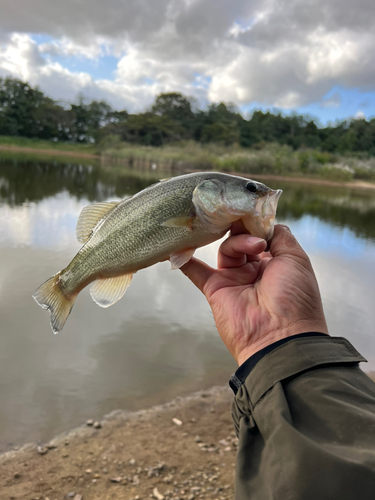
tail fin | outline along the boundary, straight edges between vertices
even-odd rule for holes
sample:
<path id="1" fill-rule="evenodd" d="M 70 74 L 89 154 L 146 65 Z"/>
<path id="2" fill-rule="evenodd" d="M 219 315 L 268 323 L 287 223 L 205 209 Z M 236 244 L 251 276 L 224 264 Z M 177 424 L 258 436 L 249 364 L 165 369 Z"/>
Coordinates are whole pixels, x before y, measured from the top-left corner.
<path id="1" fill-rule="evenodd" d="M 33 297 L 34 299 L 41 307 L 50 311 L 50 320 L 52 329 L 55 334 L 59 333 L 62 329 L 70 313 L 75 301 L 76 296 L 68 298 L 63 294 L 58 284 L 61 272 L 59 272 L 44 283 L 34 292 Z"/>

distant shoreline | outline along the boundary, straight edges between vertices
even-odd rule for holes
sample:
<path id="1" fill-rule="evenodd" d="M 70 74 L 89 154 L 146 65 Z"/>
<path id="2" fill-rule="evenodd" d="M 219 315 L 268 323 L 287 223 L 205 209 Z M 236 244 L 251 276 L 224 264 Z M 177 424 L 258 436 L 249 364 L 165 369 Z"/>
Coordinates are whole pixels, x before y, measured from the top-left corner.
<path id="1" fill-rule="evenodd" d="M 101 156 L 88 153 L 81 153 L 73 151 L 66 151 L 55 149 L 43 149 L 27 147 L 13 146 L 6 146 L 0 145 L 0 151 L 19 152 L 30 153 L 34 153 L 58 156 L 66 156 L 82 158 L 95 159 L 100 159 Z"/>
<path id="2" fill-rule="evenodd" d="M 286 182 L 287 181 L 299 183 L 330 186 L 337 187 L 341 187 L 359 189 L 375 190 L 375 184 L 359 180 L 355 180 L 348 182 L 332 181 L 328 180 L 305 177 L 281 176 L 276 175 L 272 174 L 255 174 L 243 172 L 225 172 L 233 175 L 240 176 L 248 178 L 253 178 L 257 180 L 273 180 Z M 187 173 L 199 172 L 197 170 L 188 170 Z"/>
<path id="3" fill-rule="evenodd" d="M 253 176 L 261 180 L 268 180 L 285 181 L 308 184 L 350 188 L 358 189 L 375 190 L 375 183 L 372 183 L 359 180 L 353 180 L 349 182 L 345 182 L 335 181 L 305 177 L 281 176 L 272 174 L 250 174 L 239 172 L 229 172 L 232 174 L 247 177 Z M 72 151 L 66 151 L 55 149 L 46 149 L 15 146 L 8 146 L 0 145 L 0 151 L 31 153 L 59 156 L 64 156 L 100 160 L 101 156 L 88 153 L 83 153 Z"/>
<path id="4" fill-rule="evenodd" d="M 266 180 L 271 180 L 288 181 L 300 183 L 331 186 L 338 187 L 342 187 L 360 189 L 364 189 L 375 190 L 375 184 L 363 181 L 357 180 L 353 180 L 349 182 L 332 181 L 323 179 L 318 179 L 306 177 L 296 177 L 280 176 L 269 174 L 256 174 L 255 177 L 259 179 Z M 249 174 L 241 174 L 235 174 L 238 175 L 242 175 L 249 178 Z"/>

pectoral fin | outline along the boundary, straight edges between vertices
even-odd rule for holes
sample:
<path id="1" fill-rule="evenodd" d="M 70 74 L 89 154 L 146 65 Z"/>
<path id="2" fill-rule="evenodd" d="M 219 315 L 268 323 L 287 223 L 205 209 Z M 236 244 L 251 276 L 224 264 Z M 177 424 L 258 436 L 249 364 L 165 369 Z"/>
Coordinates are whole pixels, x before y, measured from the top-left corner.
<path id="1" fill-rule="evenodd" d="M 192 229 L 193 221 L 194 221 L 194 217 L 190 216 L 182 216 L 180 217 L 174 217 L 169 219 L 162 223 L 162 226 L 167 227 L 187 227 L 191 229 Z"/>
<path id="2" fill-rule="evenodd" d="M 197 248 L 190 248 L 183 251 L 172 254 L 171 254 L 169 259 L 171 263 L 171 270 L 179 269 L 181 267 L 189 261 L 193 255 L 196 249 Z"/>
<path id="3" fill-rule="evenodd" d="M 81 243 L 85 243 L 90 237 L 93 230 L 100 220 L 110 211 L 116 206 L 117 206 L 119 202 L 107 202 L 103 203 L 99 203 L 87 206 L 83 208 L 79 216 L 77 223 L 76 230 L 76 234 L 77 240 Z"/>
<path id="4" fill-rule="evenodd" d="M 118 277 L 100 279 L 94 282 L 90 289 L 90 293 L 93 300 L 101 307 L 106 308 L 112 305 L 122 298 L 131 282 L 133 274 L 125 274 L 127 275 L 116 276 Z"/>

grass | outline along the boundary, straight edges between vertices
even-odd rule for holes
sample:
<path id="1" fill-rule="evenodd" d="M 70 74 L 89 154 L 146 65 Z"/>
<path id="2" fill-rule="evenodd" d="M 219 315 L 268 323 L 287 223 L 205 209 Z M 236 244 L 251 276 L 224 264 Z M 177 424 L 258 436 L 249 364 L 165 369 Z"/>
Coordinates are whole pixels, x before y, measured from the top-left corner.
<path id="1" fill-rule="evenodd" d="M 212 144 L 204 145 L 189 141 L 182 143 L 165 146 L 158 148 L 119 143 L 114 147 L 106 149 L 102 152 L 102 157 L 105 162 L 123 163 L 135 167 L 147 164 L 150 166 L 154 163 L 157 167 L 170 167 L 183 170 L 204 170 L 209 169 L 227 172 L 234 172 L 250 174 L 269 174 L 285 176 L 302 176 L 346 182 L 356 179 L 375 182 L 375 158 L 364 159 L 328 153 L 310 149 L 306 149 L 295 151 L 290 147 L 272 143 L 266 144 L 261 147 L 248 149 L 237 147 L 226 147 Z"/>
<path id="2" fill-rule="evenodd" d="M 64 164 L 71 164 L 100 165 L 100 160 L 87 157 L 83 157 L 77 156 L 74 152 L 63 154 L 65 155 L 57 154 L 55 150 L 53 150 L 49 153 L 41 153 L 36 150 L 32 152 L 31 151 L 22 149 L 13 151 L 9 150 L 0 150 L 0 160 L 7 160 L 15 162 L 27 162 L 29 161 L 36 162 Z"/>
<path id="3" fill-rule="evenodd" d="M 203 147 L 198 143 L 191 141 L 160 147 L 159 148 L 121 143 L 115 148 L 105 149 L 102 153 L 103 160 L 119 160 L 134 165 L 145 162 L 150 164 L 154 163 L 157 167 L 172 166 L 183 169 L 197 169 L 201 170 L 212 169 L 213 165 L 218 153 L 225 152 L 224 148 L 212 146 Z"/>
<path id="4" fill-rule="evenodd" d="M 130 144 L 121 142 L 117 136 L 110 136 L 102 143 L 97 145 L 89 144 L 77 144 L 16 137 L 0 136 L 0 146 L 5 146 L 17 148 L 17 156 L 21 155 L 53 159 L 62 158 L 53 152 L 63 153 L 73 159 L 74 155 L 89 154 L 101 154 L 103 164 L 118 164 L 143 169 L 152 168 L 152 164 L 160 169 L 173 169 L 182 172 L 188 170 L 213 170 L 251 174 L 270 174 L 284 176 L 301 176 L 345 182 L 349 182 L 354 179 L 375 182 L 375 158 L 363 158 L 352 156 L 342 156 L 311 149 L 304 149 L 295 151 L 291 148 L 274 143 L 264 143 L 258 147 L 244 149 L 238 146 L 227 147 L 216 144 L 203 145 L 193 141 L 187 141 L 164 146 L 159 148 Z M 52 151 L 46 156 L 39 151 L 22 153 L 22 148 Z M 2 156 L 16 153 L 1 151 Z"/>
<path id="5" fill-rule="evenodd" d="M 4 146 L 18 148 L 24 148 L 56 150 L 58 151 L 83 154 L 97 154 L 97 147 L 92 144 L 79 144 L 55 141 L 51 141 L 36 139 L 32 139 L 24 137 L 2 136 L 0 134 L 0 146 Z"/>

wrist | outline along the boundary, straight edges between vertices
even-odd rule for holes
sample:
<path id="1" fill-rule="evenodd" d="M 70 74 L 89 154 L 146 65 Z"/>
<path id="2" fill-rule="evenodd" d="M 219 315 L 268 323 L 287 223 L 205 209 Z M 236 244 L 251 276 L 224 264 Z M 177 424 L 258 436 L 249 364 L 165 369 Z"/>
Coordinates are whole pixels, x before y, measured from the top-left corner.
<path id="1" fill-rule="evenodd" d="M 274 343 L 281 340 L 298 334 L 310 332 L 318 332 L 329 335 L 327 326 L 325 320 L 311 322 L 303 320 L 303 321 L 296 322 L 283 328 L 279 328 L 258 336 L 257 338 L 253 337 L 252 341 L 242 349 L 238 353 L 235 358 L 239 366 L 240 366 L 249 358 L 257 352 Z"/>

